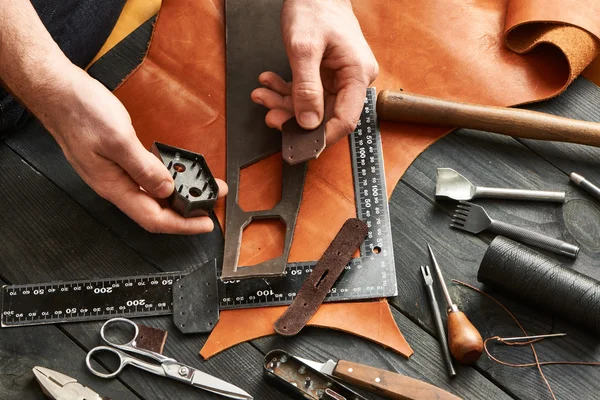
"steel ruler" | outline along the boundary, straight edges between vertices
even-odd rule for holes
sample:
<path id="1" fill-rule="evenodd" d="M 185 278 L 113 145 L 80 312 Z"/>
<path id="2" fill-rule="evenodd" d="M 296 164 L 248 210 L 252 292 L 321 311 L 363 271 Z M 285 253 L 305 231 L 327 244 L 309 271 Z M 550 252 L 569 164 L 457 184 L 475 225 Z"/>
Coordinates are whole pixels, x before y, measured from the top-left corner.
<path id="1" fill-rule="evenodd" d="M 135 317 L 169 314 L 173 312 L 171 286 L 176 281 L 187 274 L 182 272 L 175 272 L 118 278 L 4 286 L 1 293 L 2 307 L 1 323 L 2 327 L 108 319 L 118 316 Z M 368 225 L 369 233 L 360 250 L 361 257 L 350 262 L 324 301 L 338 301 L 397 296 L 397 285 L 380 134 L 375 109 L 376 93 L 375 88 L 368 88 L 362 114 L 356 129 L 350 136 L 350 147 L 354 181 L 357 216 Z M 282 305 L 291 303 L 307 275 L 311 272 L 316 262 L 289 263 L 282 278 L 260 278 L 219 282 L 220 310 Z"/>

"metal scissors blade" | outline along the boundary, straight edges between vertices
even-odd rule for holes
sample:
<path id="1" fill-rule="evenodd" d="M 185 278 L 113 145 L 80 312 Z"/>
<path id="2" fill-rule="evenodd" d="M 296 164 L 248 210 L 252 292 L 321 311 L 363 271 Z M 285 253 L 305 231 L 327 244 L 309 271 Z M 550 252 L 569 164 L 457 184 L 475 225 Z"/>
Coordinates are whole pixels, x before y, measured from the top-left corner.
<path id="1" fill-rule="evenodd" d="M 110 346 L 98 346 L 87 353 L 86 362 L 88 369 L 97 376 L 105 378 L 115 378 L 126 365 L 131 365 L 154 374 L 171 378 L 191 385 L 198 388 L 238 400 L 253 400 L 252 396 L 238 387 L 213 376 L 186 365 L 178 362 L 174 359 L 152 351 L 137 347 L 136 343 L 139 329 L 133 321 L 123 318 L 115 318 L 106 322 L 101 329 L 101 338 Z M 133 326 L 135 332 L 134 336 L 129 342 L 122 344 L 114 343 L 105 337 L 105 327 L 118 322 L 124 323 Z M 114 372 L 104 373 L 95 369 L 91 363 L 91 357 L 98 353 L 113 353 L 119 358 L 119 366 Z M 126 351 L 142 355 L 158 362 L 155 363 L 142 360 L 125 353 Z"/>
<path id="2" fill-rule="evenodd" d="M 230 398 L 241 400 L 253 400 L 252 396 L 238 387 L 213 376 L 194 369 L 190 383 L 190 384 L 196 387 Z"/>

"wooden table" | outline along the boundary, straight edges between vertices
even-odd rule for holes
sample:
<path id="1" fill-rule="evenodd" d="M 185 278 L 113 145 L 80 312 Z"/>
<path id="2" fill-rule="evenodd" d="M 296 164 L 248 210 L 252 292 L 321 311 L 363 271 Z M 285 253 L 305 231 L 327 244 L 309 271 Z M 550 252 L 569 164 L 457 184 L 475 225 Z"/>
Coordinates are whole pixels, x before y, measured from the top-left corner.
<path id="1" fill-rule="evenodd" d="M 524 140 L 460 129 L 432 146 L 414 162 L 394 191 L 390 201 L 399 294 L 390 301 L 397 324 L 416 353 L 409 361 L 373 343 L 345 334 L 312 328 L 291 339 L 270 337 L 239 345 L 205 362 L 197 355 L 207 335 L 184 336 L 175 328 L 170 317 L 145 318 L 137 322 L 169 330 L 165 354 L 241 386 L 260 400 L 287 398 L 262 380 L 261 362 L 265 353 L 277 347 L 314 360 L 345 359 L 402 373 L 440 386 L 466 399 L 551 398 L 536 368 L 514 369 L 494 363 L 485 354 L 474 367 L 458 367 L 458 377 L 450 381 L 445 372 L 418 266 L 430 263 L 425 243 L 433 244 L 447 277 L 475 284 L 478 265 L 492 237 L 488 235 L 475 236 L 448 228 L 453 205 L 434 201 L 435 168 L 452 167 L 481 185 L 566 190 L 569 198 L 565 205 L 495 201 L 480 201 L 497 218 L 581 244 L 583 251 L 572 267 L 599 280 L 600 208 L 591 198 L 568 183 L 568 175 L 572 170 L 600 183 L 600 150 L 589 147 Z M 39 124 L 34 121 L 0 142 L 0 282 L 10 284 L 131 275 L 180 270 L 212 259 L 222 253 L 221 232 L 193 237 L 182 237 L 148 234 L 84 184 L 64 158 L 58 146 Z M 5 329 L 0 329 L 0 399 L 34 399 L 44 398 L 30 370 L 36 364 L 61 371 L 113 399 L 184 399 L 217 397 L 179 383 L 131 368 L 110 382 L 93 376 L 84 367 L 86 351 L 100 343 L 98 322 Z M 568 332 L 567 338 L 543 342 L 535 346 L 541 360 L 567 360 L 600 361 L 600 341 L 562 319 L 492 291 L 518 317 L 529 333 Z M 449 291 L 484 336 L 521 334 L 519 330 L 502 309 L 475 292 L 452 285 Z M 89 71 L 111 88 L 138 63 L 151 29 L 148 22 Z M 581 78 L 559 98 L 531 108 L 576 118 L 600 121 L 600 88 Z M 549 366 L 543 369 L 559 400 L 597 397 L 600 367 Z M 495 356 L 513 363 L 532 362 L 531 349 L 491 346 Z"/>

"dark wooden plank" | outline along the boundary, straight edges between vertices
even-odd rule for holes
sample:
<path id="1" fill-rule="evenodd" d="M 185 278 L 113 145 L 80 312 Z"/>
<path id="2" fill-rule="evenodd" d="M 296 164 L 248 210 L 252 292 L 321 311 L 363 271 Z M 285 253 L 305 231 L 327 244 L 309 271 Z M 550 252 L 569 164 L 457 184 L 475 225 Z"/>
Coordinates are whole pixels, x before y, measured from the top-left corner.
<path id="1" fill-rule="evenodd" d="M 0 243 L 0 274 L 10 283 L 41 282 L 97 276 L 117 276 L 146 273 L 156 271 L 155 267 L 143 259 L 134 251 L 113 235 L 64 192 L 34 170 L 4 145 L 0 145 L 0 166 L 4 172 L 0 176 L 0 200 L 3 211 L 0 215 L 0 237 L 4 238 Z M 275 391 L 262 383 L 260 367 L 263 355 L 249 344 L 244 344 L 229 352 L 208 362 L 201 362 L 198 352 L 206 339 L 206 335 L 184 336 L 178 333 L 169 317 L 142 320 L 146 324 L 168 329 L 171 337 L 166 348 L 167 354 L 216 376 L 237 383 L 253 393 L 259 398 L 272 399 L 279 398 Z M 122 376 L 122 381 L 143 398 L 168 398 L 175 392 L 180 399 L 196 398 L 200 395 L 198 390 L 171 380 L 157 378 L 150 374 L 131 369 Z M 68 324 L 60 326 L 80 347 L 87 350 L 100 344 L 99 337 L 100 322 L 80 324 Z M 87 374 L 82 357 L 74 357 L 65 352 L 79 376 Z M 38 328 L 22 327 L 0 330 L 0 342 L 9 341 L 11 333 Z M 41 341 L 28 348 L 43 347 L 45 342 Z M 219 398 L 202 393 L 203 398 Z"/>
<path id="2" fill-rule="evenodd" d="M 393 310 L 394 317 L 405 337 L 415 352 L 413 356 L 408 360 L 371 342 L 349 335 L 342 335 L 333 331 L 308 328 L 293 338 L 285 338 L 277 336 L 257 340 L 253 342 L 263 353 L 276 349 L 284 349 L 294 355 L 322 362 L 328 359 L 339 360 L 345 360 L 362 363 L 379 368 L 397 372 L 435 385 L 466 399 L 507 399 L 512 398 L 472 368 L 464 366 L 457 366 L 458 376 L 453 380 L 448 378 L 437 341 L 429 335 L 424 333 L 421 328 L 397 311 Z"/>
<path id="3" fill-rule="evenodd" d="M 18 399 L 23 400 L 44 398 L 42 391 L 32 372 L 32 368 L 36 366 L 46 367 L 65 374 L 105 396 L 115 399 L 140 399 L 118 380 L 106 381 L 82 370 L 80 363 L 73 363 L 74 359 L 81 360 L 85 359 L 85 352 L 55 326 L 38 326 L 25 329 L 1 329 L 0 334 L 0 397 L 4 400 Z M 0 286 L 6 282 L 0 281 Z"/>
<path id="4" fill-rule="evenodd" d="M 435 201 L 435 168 L 440 167 L 451 167 L 464 174 L 479 185 L 567 190 L 570 198 L 578 195 L 567 183 L 565 175 L 513 139 L 488 133 L 459 130 L 434 145 L 414 162 L 396 189 L 390 202 L 400 293 L 393 303 L 412 319 L 433 333 L 433 325 L 418 269 L 418 265 L 431 263 L 426 247 L 428 241 L 436 250 L 447 280 L 458 279 L 470 283 L 476 283 L 477 267 L 492 236 L 486 235 L 476 236 L 449 228 L 453 203 Z M 559 318 L 555 318 L 540 310 L 518 303 L 491 290 L 516 315 L 530 332 L 565 331 L 570 335 L 564 340 L 542 343 L 536 346 L 542 360 L 599 360 L 598 340 Z M 494 217 L 560 238 L 571 239 L 565 229 L 560 205 L 525 202 L 478 200 Z M 464 310 L 485 338 L 496 335 L 516 335 L 521 332 L 502 310 L 476 293 L 451 285 L 450 290 L 455 302 Z M 509 393 L 519 398 L 539 398 L 549 396 L 535 368 L 517 370 L 495 364 L 484 355 L 476 365 L 479 370 Z M 584 367 L 548 367 L 545 371 L 559 398 L 585 398 L 597 381 L 599 371 Z M 532 362 L 529 350 L 493 346 L 495 356 L 512 362 Z M 583 249 L 579 262 L 589 261 L 592 256 Z M 438 298 L 441 304 L 442 295 L 438 289 Z"/>
<path id="5" fill-rule="evenodd" d="M 164 271 L 177 271 L 203 264 L 222 255 L 223 241 L 219 226 L 211 233 L 202 235 L 188 236 L 150 234 L 134 222 L 117 208 L 97 195 L 77 174 L 67 161 L 59 147 L 53 139 L 36 120 L 32 120 L 21 130 L 7 138 L 4 143 L 55 184 L 66 192 L 93 217 L 107 228 L 107 232 L 120 238 L 119 240 L 126 244 L 143 256 L 148 261 Z"/>

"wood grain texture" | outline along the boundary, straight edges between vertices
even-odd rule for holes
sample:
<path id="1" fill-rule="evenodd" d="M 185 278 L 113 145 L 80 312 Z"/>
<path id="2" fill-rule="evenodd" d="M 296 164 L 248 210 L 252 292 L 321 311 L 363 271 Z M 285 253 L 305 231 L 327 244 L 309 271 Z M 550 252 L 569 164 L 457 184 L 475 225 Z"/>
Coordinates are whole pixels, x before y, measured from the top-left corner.
<path id="1" fill-rule="evenodd" d="M 213 232 L 209 234 L 189 236 L 151 234 L 143 229 L 113 205 L 100 197 L 81 179 L 67 161 L 59 147 L 53 139 L 40 124 L 32 120 L 19 132 L 5 139 L 5 143 L 22 158 L 27 160 L 34 168 L 60 188 L 66 192 L 89 214 L 101 224 L 105 226 L 106 235 L 115 235 L 122 242 L 143 256 L 148 262 L 165 271 L 178 271 L 201 265 L 222 255 L 223 241 L 218 224 Z"/>
<path id="2" fill-rule="evenodd" d="M 393 314 L 398 325 L 416 353 L 409 360 L 380 346 L 353 336 L 340 334 L 334 331 L 307 328 L 292 338 L 285 338 L 274 336 L 256 340 L 252 342 L 261 352 L 267 352 L 273 349 L 283 349 L 294 355 L 321 362 L 331 359 L 335 361 L 344 360 L 355 362 L 398 373 L 432 384 L 464 399 L 509 399 L 510 397 L 472 367 L 457 365 L 458 376 L 452 380 L 447 375 L 441 351 L 436 340 L 416 324 L 394 309 Z M 381 399 L 382 397 L 371 394 L 362 390 L 358 390 L 370 399 Z"/>
<path id="3" fill-rule="evenodd" d="M 378 95 L 377 104 L 377 111 L 380 119 L 385 120 L 475 129 L 518 137 L 541 140 L 550 140 L 600 146 L 600 124 L 557 116 L 516 108 L 487 106 L 447 100 L 399 91 L 384 90 Z"/>
<path id="4" fill-rule="evenodd" d="M 205 363 L 196 356 L 205 336 L 183 336 L 176 331 L 169 317 L 151 318 L 138 321 L 170 331 L 165 353 L 237 384 L 261 399 L 280 399 L 282 395 L 264 383 L 258 373 L 263 353 L 282 347 L 295 354 L 320 361 L 330 358 L 354 361 L 397 372 L 431 383 L 467 399 L 548 398 L 548 393 L 535 368 L 518 370 L 498 365 L 484 355 L 474 367 L 458 366 L 458 377 L 453 381 L 447 378 L 440 349 L 433 336 L 434 327 L 418 266 L 430 263 L 425 244 L 432 243 L 448 281 L 454 278 L 475 284 L 478 265 L 492 236 L 467 234 L 448 228 L 454 203 L 434 201 L 435 167 L 452 167 L 479 185 L 568 191 L 565 206 L 501 201 L 479 201 L 493 217 L 568 240 L 577 238 L 583 252 L 571 267 L 588 275 L 598 274 L 600 243 L 600 209 L 594 200 L 568 183 L 567 173 L 575 171 L 600 184 L 599 149 L 577 145 L 521 140 L 462 129 L 439 141 L 417 159 L 395 190 L 390 203 L 400 296 L 393 299 L 395 319 L 416 353 L 409 361 L 376 345 L 348 335 L 310 328 L 291 339 L 273 337 L 238 346 Z M 21 283 L 88 276 L 113 276 L 162 269 L 175 270 L 205 262 L 223 251 L 221 233 L 191 238 L 147 234 L 111 205 L 100 198 L 79 179 L 48 134 L 34 122 L 5 142 L 12 150 L 37 168 L 38 175 L 19 159 L 2 150 L 0 162 L 9 166 L 0 173 L 1 207 L 0 276 L 10 277 L 11 282 Z M 540 359 L 600 361 L 598 340 L 559 318 L 490 290 L 519 318 L 530 333 L 567 332 L 567 338 L 536 344 Z M 82 323 L 55 327 L 0 329 L 0 352 L 12 346 L 10 363 L 0 356 L 0 374 L 6 374 L 10 367 L 28 357 L 59 362 L 47 346 L 53 339 L 52 329 L 63 330 L 79 348 L 86 349 L 99 344 L 99 323 Z M 451 284 L 449 293 L 485 338 L 494 335 L 513 336 L 521 333 L 500 307 L 478 294 Z M 582 78 L 557 99 L 531 108 L 599 122 L 600 90 Z M 129 71 L 146 48 L 151 22 L 103 57 L 108 63 L 89 72 L 110 87 L 116 85 Z M 600 369 L 579 366 L 543 368 L 559 399 L 591 398 L 596 394 Z M 142 398 L 206 398 L 204 393 L 139 371 L 129 370 L 120 378 Z M 490 347 L 494 355 L 511 362 L 531 362 L 531 352 L 526 348 Z M 60 354 L 75 375 L 90 377 L 70 344 L 60 348 Z M 32 382 L 22 382 L 17 390 L 38 390 Z M 33 336 L 29 330 L 41 330 L 41 336 Z M 37 202 L 32 207 L 21 199 Z M 442 294 L 436 286 L 441 307 Z M 13 168 L 20 163 L 27 168 Z M 8 387 L 2 379 L 0 388 Z M 24 342 L 13 336 L 28 338 Z"/>
<path id="5" fill-rule="evenodd" d="M 4 400 L 24 400 L 45 398 L 39 385 L 32 372 L 32 367 L 41 366 L 55 370 L 76 379 L 83 384 L 103 395 L 115 399 L 132 400 L 140 398 L 118 380 L 106 381 L 82 370 L 82 366 L 85 356 L 85 352 L 56 326 L 39 326 L 22 329 L 0 329 L 0 398 Z M 0 280 L 0 286 L 6 283 Z M 82 362 L 74 362 L 75 358 Z"/>
<path id="6" fill-rule="evenodd" d="M 452 394 L 427 383 L 385 370 L 379 369 L 361 364 L 340 360 L 337 365 L 334 371 L 334 376 L 358 386 L 366 388 L 394 400 L 411 400 L 428 399 L 451 400 L 457 400 L 460 398 Z"/>
<path id="7" fill-rule="evenodd" d="M 483 351 L 483 343 L 482 338 L 477 330 L 462 311 L 455 311 L 448 314 L 447 318 L 448 334 L 448 342 L 450 351 L 453 356 L 458 362 L 469 365 L 477 361 L 480 357 Z"/>
<path id="8" fill-rule="evenodd" d="M 394 303 L 413 319 L 423 320 L 428 330 L 434 332 L 427 306 L 415 308 L 415 298 L 426 304 L 425 294 L 415 273 L 414 277 L 401 267 L 408 259 L 422 263 L 430 263 L 424 243 L 432 243 L 447 280 L 456 279 L 476 284 L 476 271 L 492 235 L 475 236 L 448 228 L 454 203 L 435 202 L 435 168 L 440 167 L 451 167 L 464 174 L 476 184 L 499 187 L 544 188 L 551 190 L 567 190 L 567 200 L 582 196 L 569 184 L 567 176 L 511 138 L 475 131 L 459 130 L 435 144 L 415 161 L 394 193 L 390 204 L 396 255 L 403 254 L 402 260 L 397 259 L 398 278 L 402 289 Z M 573 326 L 540 310 L 517 303 L 490 289 L 522 321 L 529 332 L 568 331 L 567 340 L 542 343 L 536 346 L 541 359 L 597 360 L 597 339 Z M 484 205 L 493 217 L 518 225 L 545 232 L 551 236 L 568 240 L 574 239 L 566 229 L 560 205 L 496 200 L 490 201 L 480 200 L 478 204 Z M 522 334 L 509 317 L 493 303 L 468 289 L 451 285 L 450 290 L 453 299 L 478 329 L 484 338 L 498 334 L 503 335 Z M 520 398 L 545 398 L 549 394 L 535 369 L 514 369 L 498 365 L 483 356 L 476 365 L 478 369 L 513 396 Z M 579 398 L 592 389 L 597 370 L 584 367 L 544 368 L 559 398 Z M 494 355 L 510 362 L 532 362 L 531 350 L 492 346 Z M 598 262 L 591 260 L 594 254 L 582 249 L 582 254 L 571 266 L 587 271 Z M 412 213 L 401 213 L 400 208 L 409 207 Z M 540 142 L 540 146 L 554 144 Z"/>
<path id="9" fill-rule="evenodd" d="M 145 260 L 91 216 L 68 195 L 32 168 L 4 145 L 0 145 L 0 197 L 4 206 L 0 218 L 0 236 L 7 240 L 0 241 L 0 274 L 11 283 L 24 283 L 79 279 L 93 277 L 122 276 L 156 272 L 157 268 Z M 271 399 L 279 398 L 274 390 L 262 384 L 262 372 L 260 368 L 263 355 L 247 343 L 208 362 L 202 362 L 197 353 L 207 336 L 184 336 L 178 332 L 170 317 L 143 319 L 138 322 L 170 331 L 165 349 L 165 354 L 226 380 L 236 382 L 260 398 Z M 175 391 L 179 399 L 190 399 L 199 397 L 198 389 L 131 368 L 119 377 L 130 388 L 143 398 L 169 398 Z M 100 322 L 62 325 L 61 329 L 85 351 L 101 343 L 99 337 Z M 82 358 L 66 353 L 70 364 L 78 367 L 79 375 L 86 375 L 83 350 Z M 0 329 L 0 344 L 5 342 L 5 334 L 38 328 Z M 218 396 L 201 393 L 206 398 L 218 398 Z M 35 344 L 43 346 L 43 340 Z"/>

